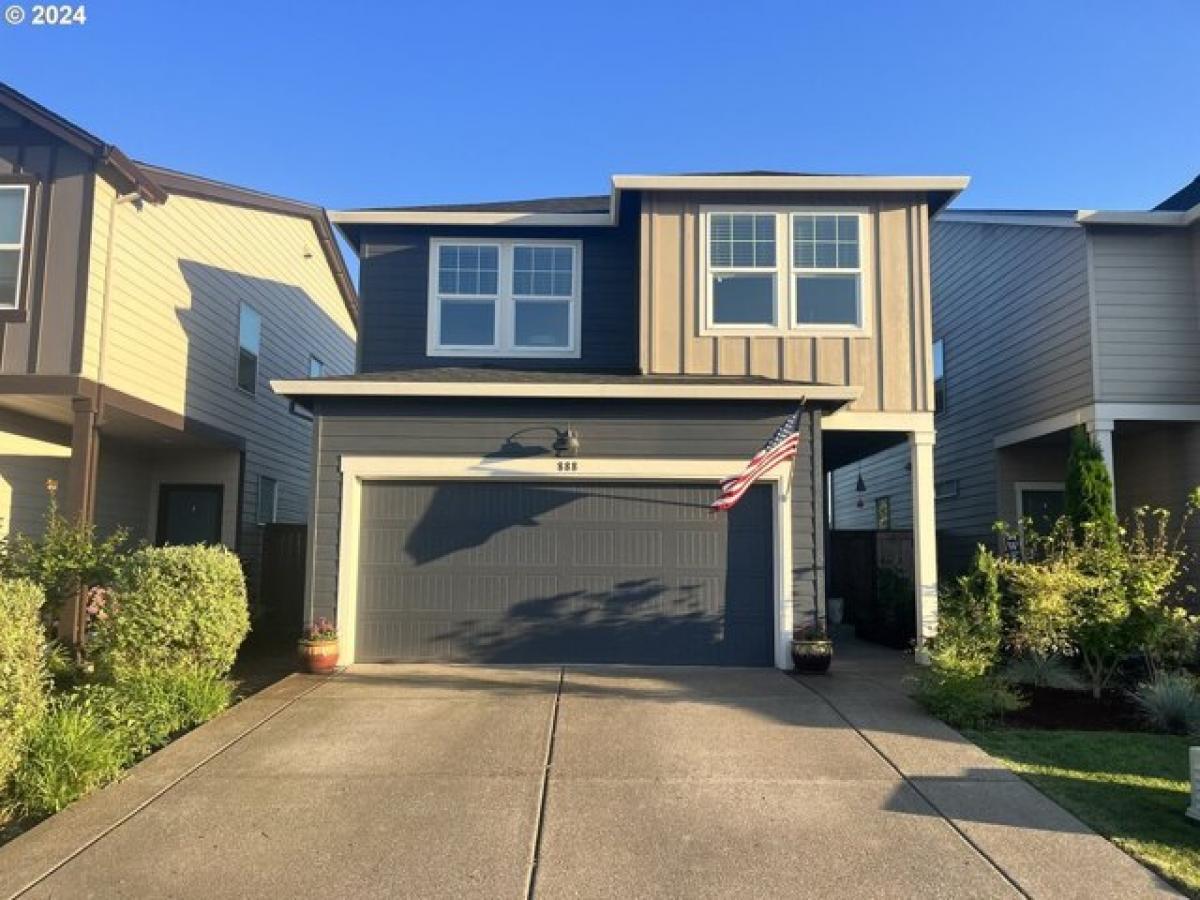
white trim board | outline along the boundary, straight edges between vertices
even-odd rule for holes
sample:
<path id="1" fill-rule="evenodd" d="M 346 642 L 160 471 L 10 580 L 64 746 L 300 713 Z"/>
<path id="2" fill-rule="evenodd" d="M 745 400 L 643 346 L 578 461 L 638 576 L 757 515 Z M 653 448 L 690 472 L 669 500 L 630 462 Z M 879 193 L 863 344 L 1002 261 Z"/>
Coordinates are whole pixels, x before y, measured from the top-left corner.
<path id="1" fill-rule="evenodd" d="M 554 481 L 587 482 L 609 480 L 684 481 L 712 481 L 715 498 L 718 480 L 742 469 L 746 460 L 724 459 L 705 460 L 658 458 L 635 458 L 566 460 L 554 458 L 518 459 L 489 459 L 485 457 L 427 457 L 346 455 L 342 457 L 336 614 L 342 658 L 345 663 L 355 662 L 355 642 L 361 497 L 363 481 L 394 480 L 462 479 L 541 482 Z M 775 624 L 775 667 L 791 669 L 790 642 L 793 631 L 792 520 L 789 490 L 791 466 L 782 465 L 758 479 L 772 487 L 773 497 Z"/>
<path id="2" fill-rule="evenodd" d="M 1200 404 L 1110 403 L 1098 403 L 1089 405 L 997 434 L 992 445 L 997 449 L 1013 445 L 1081 424 L 1109 430 L 1117 421 L 1163 422 L 1200 422 Z M 829 428 L 827 418 L 823 423 L 824 430 Z"/>
<path id="3" fill-rule="evenodd" d="M 355 210 L 327 211 L 328 219 L 336 225 L 444 225 L 610 227 L 618 224 L 621 191 L 731 191 L 916 192 L 947 192 L 953 198 L 970 184 L 968 176 L 854 176 L 832 175 L 612 175 L 608 212 L 568 213 L 529 212 L 517 210 Z"/>
<path id="4" fill-rule="evenodd" d="M 271 381 L 271 388 L 278 394 L 291 397 L 326 396 L 457 397 L 560 398 L 585 399 L 658 399 L 777 400 L 851 402 L 860 396 L 862 388 L 794 383 L 761 384 L 611 383 L 455 382 L 335 380 L 281 380 Z"/>

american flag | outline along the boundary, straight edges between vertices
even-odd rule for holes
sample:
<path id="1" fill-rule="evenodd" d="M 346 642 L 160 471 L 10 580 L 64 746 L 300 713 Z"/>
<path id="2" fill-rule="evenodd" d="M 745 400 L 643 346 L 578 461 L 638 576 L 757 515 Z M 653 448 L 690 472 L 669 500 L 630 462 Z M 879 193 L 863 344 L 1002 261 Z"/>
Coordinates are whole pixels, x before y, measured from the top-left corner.
<path id="1" fill-rule="evenodd" d="M 709 507 L 714 511 L 727 511 L 737 504 L 745 493 L 757 479 L 780 463 L 794 458 L 797 453 L 800 439 L 799 424 L 801 409 L 797 408 L 779 427 L 768 441 L 753 457 L 742 472 L 720 481 L 720 495 Z"/>

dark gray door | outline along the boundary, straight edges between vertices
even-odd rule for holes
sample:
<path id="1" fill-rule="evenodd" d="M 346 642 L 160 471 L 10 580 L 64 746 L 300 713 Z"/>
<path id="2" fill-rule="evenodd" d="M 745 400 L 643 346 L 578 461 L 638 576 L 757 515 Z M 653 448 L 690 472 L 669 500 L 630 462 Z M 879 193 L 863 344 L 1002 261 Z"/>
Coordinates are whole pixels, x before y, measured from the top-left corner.
<path id="1" fill-rule="evenodd" d="M 356 657 L 361 661 L 442 660 L 489 662 L 584 662 L 711 665 L 771 665 L 773 661 L 773 542 L 770 488 L 754 487 L 730 515 L 709 513 L 714 485 L 607 482 L 586 483 L 372 482 L 363 485 Z"/>
<path id="2" fill-rule="evenodd" d="M 221 540 L 224 489 L 222 485 L 164 485 L 159 488 L 157 543 L 161 545 L 218 544 Z"/>

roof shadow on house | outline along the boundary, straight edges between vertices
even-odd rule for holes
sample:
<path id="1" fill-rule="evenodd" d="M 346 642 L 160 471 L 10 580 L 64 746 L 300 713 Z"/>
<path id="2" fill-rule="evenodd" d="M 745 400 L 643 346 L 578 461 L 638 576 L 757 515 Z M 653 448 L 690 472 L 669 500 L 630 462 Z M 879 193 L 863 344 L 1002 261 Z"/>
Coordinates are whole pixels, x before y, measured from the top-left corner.
<path id="1" fill-rule="evenodd" d="M 185 257 L 177 262 L 188 296 L 177 300 L 175 314 L 187 345 L 182 427 L 210 447 L 242 448 L 250 426 L 259 428 L 259 442 L 273 445 L 272 452 L 286 457 L 288 444 L 301 449 L 295 459 L 295 479 L 288 479 L 289 466 L 277 466 L 270 474 L 278 480 L 278 520 L 302 521 L 307 517 L 309 456 L 311 444 L 312 417 L 296 413 L 288 399 L 275 394 L 270 387 L 271 380 L 307 378 L 310 353 L 336 373 L 353 370 L 353 338 L 348 336 L 346 348 L 335 348 L 329 335 L 341 327 L 308 291 L 296 284 L 254 276 Z M 257 471 L 254 460 L 246 470 L 240 498 L 235 487 L 226 490 L 225 507 L 238 511 L 237 548 L 245 560 L 250 588 L 255 591 L 262 530 L 252 514 L 257 500 Z M 254 393 L 238 388 L 240 308 L 244 302 L 261 315 L 261 333 Z M 325 265 L 315 245 L 312 259 L 296 259 L 296 266 Z M 216 420 L 225 422 L 220 430 L 204 424 Z M 347 357 L 338 360 L 333 350 L 344 349 Z"/>

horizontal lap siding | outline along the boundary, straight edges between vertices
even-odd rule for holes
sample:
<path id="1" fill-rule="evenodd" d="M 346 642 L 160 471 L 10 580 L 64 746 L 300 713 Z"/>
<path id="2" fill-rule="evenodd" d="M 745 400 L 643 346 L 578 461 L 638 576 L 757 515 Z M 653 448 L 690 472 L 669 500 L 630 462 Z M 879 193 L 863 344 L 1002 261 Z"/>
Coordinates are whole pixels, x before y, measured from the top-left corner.
<path id="1" fill-rule="evenodd" d="M 635 457 L 697 459 L 712 458 L 749 459 L 793 408 L 787 403 L 683 403 L 567 401 L 447 401 L 335 400 L 321 402 L 311 569 L 311 614 L 335 616 L 341 485 L 340 461 L 343 455 L 451 456 L 476 457 L 499 453 L 509 438 L 545 452 L 555 436 L 547 431 L 516 435 L 521 429 L 572 424 L 581 436 L 581 459 Z M 821 520 L 819 451 L 812 442 L 820 430 L 810 414 L 803 417 L 804 435 L 792 493 L 794 601 L 798 621 L 824 600 L 821 587 L 823 558 L 818 524 Z"/>
<path id="2" fill-rule="evenodd" d="M 1200 403 L 1200 295 L 1196 284 L 1197 247 L 1190 235 L 1180 230 L 1095 230 L 1091 235 L 1094 288 L 1096 301 L 1101 402 Z"/>
<path id="3" fill-rule="evenodd" d="M 500 365 L 506 368 L 596 368 L 633 370 L 637 365 L 638 303 L 638 218 L 635 206 L 624 214 L 619 228 L 488 228 L 484 230 L 462 227 L 382 228 L 369 230 L 362 242 L 360 280 L 363 325 L 360 352 L 360 371 L 373 372 L 451 364 L 455 366 Z M 581 275 L 581 357 L 577 359 L 509 359 L 458 357 L 433 359 L 426 355 L 430 240 L 439 237 L 482 240 L 506 238 L 582 240 Z"/>
<path id="4" fill-rule="evenodd" d="M 939 482 L 957 481 L 957 494 L 937 502 L 938 528 L 948 553 L 944 568 L 951 569 L 965 561 L 976 541 L 990 541 L 992 524 L 998 516 L 996 459 L 993 442 L 996 434 L 1082 407 L 1093 400 L 1087 253 L 1083 229 L 944 222 L 934 222 L 932 250 L 934 334 L 944 340 L 947 408 L 937 416 L 936 477 Z"/>
<path id="5" fill-rule="evenodd" d="M 641 366 L 651 374 L 748 375 L 860 387 L 863 394 L 850 408 L 858 411 L 923 412 L 932 409 L 928 269 L 929 234 L 926 204 L 909 196 L 886 197 L 808 194 L 648 194 L 642 204 L 643 257 Z M 870 248 L 864 263 L 864 302 L 869 309 L 870 335 L 865 337 L 760 337 L 702 335 L 704 274 L 701 270 L 703 231 L 702 207 L 709 205 L 765 206 L 867 207 Z"/>
<path id="6" fill-rule="evenodd" d="M 310 353 L 323 361 L 329 374 L 348 374 L 354 371 L 354 327 L 309 220 L 178 195 L 171 196 L 164 205 L 114 205 L 115 194 L 102 190 L 96 206 L 96 230 L 106 232 L 110 218 L 116 222 L 110 270 L 98 272 L 89 289 L 85 362 L 90 366 L 83 374 L 162 408 L 240 436 L 245 440 L 245 476 L 241 507 L 240 551 L 251 568 L 251 585 L 255 585 L 261 533 L 256 514 L 259 476 L 275 478 L 278 484 L 278 520 L 303 523 L 308 514 L 312 422 L 292 412 L 290 401 L 270 391 L 270 379 L 307 377 Z M 240 303 L 252 305 L 263 318 L 256 394 L 241 392 L 236 383 Z M 107 281 L 109 307 L 104 372 L 100 372 L 99 331 Z M 228 508 L 237 508 L 236 491 L 227 491 L 224 501 Z"/>

